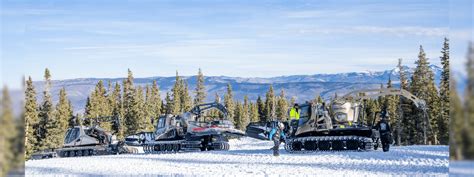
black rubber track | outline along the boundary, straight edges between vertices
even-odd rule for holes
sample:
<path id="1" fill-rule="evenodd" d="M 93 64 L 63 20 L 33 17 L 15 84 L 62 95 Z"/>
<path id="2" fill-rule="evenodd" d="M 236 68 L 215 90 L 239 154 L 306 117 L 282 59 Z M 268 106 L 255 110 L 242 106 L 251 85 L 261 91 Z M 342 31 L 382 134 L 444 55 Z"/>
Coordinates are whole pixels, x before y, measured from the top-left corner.
<path id="1" fill-rule="evenodd" d="M 313 136 L 315 137 L 304 137 L 288 139 L 285 145 L 285 149 L 290 153 L 299 152 L 304 152 L 325 151 L 363 151 L 372 150 L 374 145 L 372 139 L 368 137 L 350 136 L 317 136 L 319 137 Z"/>

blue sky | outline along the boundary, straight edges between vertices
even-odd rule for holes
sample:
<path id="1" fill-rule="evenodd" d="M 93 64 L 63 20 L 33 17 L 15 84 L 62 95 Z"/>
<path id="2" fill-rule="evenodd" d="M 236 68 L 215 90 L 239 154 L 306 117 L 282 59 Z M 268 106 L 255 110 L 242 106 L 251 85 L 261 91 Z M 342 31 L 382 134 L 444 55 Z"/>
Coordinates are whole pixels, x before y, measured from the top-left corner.
<path id="1" fill-rule="evenodd" d="M 453 67 L 462 69 L 466 53 L 467 41 L 472 38 L 472 3 L 467 0 L 453 2 L 445 0 L 421 1 L 303 1 L 207 1 L 116 1 L 6 1 L 1 3 L 1 53 L 2 83 L 14 88 L 20 88 L 22 75 L 32 76 L 34 80 L 42 79 L 44 68 L 48 67 L 52 72 L 53 79 L 63 79 L 93 77 L 124 77 L 128 68 L 132 69 L 136 77 L 173 76 L 177 70 L 183 75 L 194 75 L 200 67 L 206 75 L 218 75 L 252 77 L 266 77 L 286 75 L 386 70 L 395 67 L 398 58 L 403 58 L 406 65 L 413 65 L 418 53 L 419 45 L 423 45 L 432 63 L 439 64 L 440 51 L 444 36 L 450 36 L 452 46 Z"/>

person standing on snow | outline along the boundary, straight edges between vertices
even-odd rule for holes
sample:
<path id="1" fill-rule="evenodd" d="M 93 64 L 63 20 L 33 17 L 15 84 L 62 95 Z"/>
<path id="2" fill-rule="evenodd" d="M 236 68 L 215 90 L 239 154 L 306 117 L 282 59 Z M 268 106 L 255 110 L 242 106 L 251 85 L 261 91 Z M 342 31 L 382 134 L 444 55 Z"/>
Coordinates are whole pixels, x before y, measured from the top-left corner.
<path id="1" fill-rule="evenodd" d="M 389 147 L 393 140 L 391 135 L 391 131 L 390 126 L 387 120 L 387 113 L 386 111 L 382 111 L 381 115 L 381 119 L 376 125 L 376 130 L 379 130 L 381 138 L 382 146 L 384 152 L 389 151 Z"/>
<path id="2" fill-rule="evenodd" d="M 293 107 L 290 109 L 289 114 L 290 120 L 290 124 L 292 128 L 291 134 L 293 137 L 300 123 L 299 122 L 300 120 L 299 105 L 295 103 Z"/>
<path id="3" fill-rule="evenodd" d="M 286 139 L 286 137 L 284 131 L 285 127 L 283 123 L 279 122 L 278 123 L 278 124 L 272 128 L 272 129 L 269 135 L 269 139 L 272 140 L 273 140 L 274 144 L 273 148 L 271 148 L 273 151 L 273 155 L 275 156 L 279 156 L 279 147 L 281 143 L 282 139 L 284 142 Z"/>

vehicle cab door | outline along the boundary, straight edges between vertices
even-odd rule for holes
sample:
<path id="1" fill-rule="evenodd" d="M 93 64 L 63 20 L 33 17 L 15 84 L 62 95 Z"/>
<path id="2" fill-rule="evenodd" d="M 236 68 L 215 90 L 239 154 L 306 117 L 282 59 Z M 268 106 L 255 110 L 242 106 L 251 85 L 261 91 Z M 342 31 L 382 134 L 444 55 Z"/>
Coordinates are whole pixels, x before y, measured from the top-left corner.
<path id="1" fill-rule="evenodd" d="M 166 126 L 166 121 L 167 117 L 165 116 L 161 117 L 160 117 L 157 122 L 155 134 L 158 136 L 162 134 L 166 131 L 167 127 Z"/>

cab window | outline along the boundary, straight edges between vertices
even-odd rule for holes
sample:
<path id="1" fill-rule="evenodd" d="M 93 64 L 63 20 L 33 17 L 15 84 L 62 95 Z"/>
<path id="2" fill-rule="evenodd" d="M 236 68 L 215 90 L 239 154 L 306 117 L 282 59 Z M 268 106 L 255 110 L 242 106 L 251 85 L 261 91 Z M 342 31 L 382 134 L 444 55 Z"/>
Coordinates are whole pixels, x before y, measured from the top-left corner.
<path id="1" fill-rule="evenodd" d="M 165 127 L 165 122 L 166 118 L 160 118 L 158 122 L 158 128 L 162 128 Z"/>
<path id="2" fill-rule="evenodd" d="M 78 128 L 72 128 L 74 129 L 69 129 L 69 131 L 68 131 L 66 136 L 65 143 L 70 143 L 74 140 L 78 138 L 79 133 L 80 129 Z"/>
<path id="3" fill-rule="evenodd" d="M 308 106 L 301 106 L 300 109 L 300 120 L 301 118 L 308 119 L 309 119 L 311 114 L 311 106 L 307 105 Z"/>

